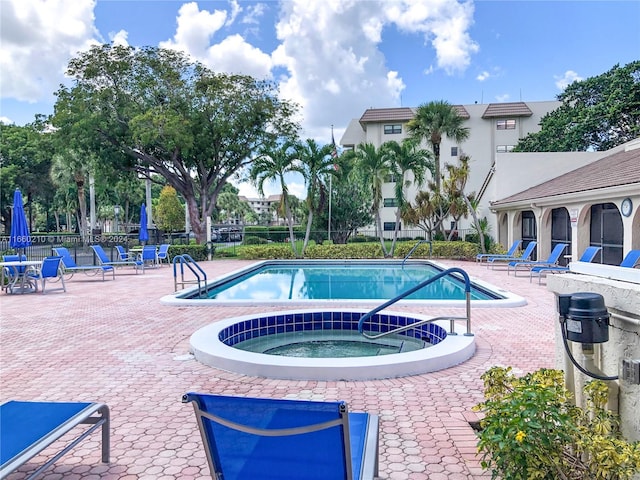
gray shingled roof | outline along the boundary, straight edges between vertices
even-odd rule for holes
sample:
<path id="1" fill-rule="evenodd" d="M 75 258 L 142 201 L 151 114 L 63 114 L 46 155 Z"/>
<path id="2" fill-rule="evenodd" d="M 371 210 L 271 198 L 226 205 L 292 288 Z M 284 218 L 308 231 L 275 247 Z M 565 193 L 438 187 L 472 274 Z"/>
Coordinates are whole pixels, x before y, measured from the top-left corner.
<path id="1" fill-rule="evenodd" d="M 508 103 L 493 103 L 489 104 L 481 118 L 511 117 L 516 117 L 531 116 L 532 112 L 524 102 L 512 102 Z"/>
<path id="2" fill-rule="evenodd" d="M 409 121 L 415 116 L 414 109 L 407 107 L 399 107 L 395 108 L 367 109 L 360 119 L 360 123 L 371 123 L 389 121 Z M 459 116 L 465 119 L 469 119 L 470 117 L 469 113 L 463 105 L 453 105 Z"/>
<path id="3" fill-rule="evenodd" d="M 468 119 L 470 118 L 470 116 L 468 112 L 464 106 L 462 105 L 454 105 L 454 107 L 461 118 Z"/>
<path id="4" fill-rule="evenodd" d="M 626 151 L 621 151 L 605 157 L 553 179 L 492 203 L 497 206 L 514 202 L 539 199 L 563 194 L 580 192 L 610 187 L 640 183 L 640 147 Z"/>
<path id="5" fill-rule="evenodd" d="M 367 109 L 359 120 L 363 123 L 389 121 L 406 121 L 410 120 L 414 117 L 414 113 L 412 109 L 408 107 L 401 107 L 399 108 Z"/>

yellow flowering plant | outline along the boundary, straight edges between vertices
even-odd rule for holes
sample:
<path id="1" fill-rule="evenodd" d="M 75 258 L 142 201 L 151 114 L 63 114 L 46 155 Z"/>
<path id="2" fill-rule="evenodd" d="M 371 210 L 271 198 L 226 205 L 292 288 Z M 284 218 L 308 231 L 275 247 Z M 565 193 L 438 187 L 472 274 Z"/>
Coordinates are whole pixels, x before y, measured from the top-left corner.
<path id="1" fill-rule="evenodd" d="M 483 374 L 485 400 L 474 408 L 484 414 L 480 427 L 478 449 L 482 455 L 482 467 L 492 471 L 492 478 L 502 478 L 512 480 L 544 480 L 567 479 L 629 480 L 640 471 L 640 442 L 627 442 L 620 434 L 618 417 L 606 409 L 608 386 L 602 381 L 589 382 L 584 389 L 588 404 L 585 410 L 573 405 L 571 395 L 564 387 L 564 373 L 558 370 L 543 369 L 518 377 L 511 373 L 511 368 L 494 367 Z"/>

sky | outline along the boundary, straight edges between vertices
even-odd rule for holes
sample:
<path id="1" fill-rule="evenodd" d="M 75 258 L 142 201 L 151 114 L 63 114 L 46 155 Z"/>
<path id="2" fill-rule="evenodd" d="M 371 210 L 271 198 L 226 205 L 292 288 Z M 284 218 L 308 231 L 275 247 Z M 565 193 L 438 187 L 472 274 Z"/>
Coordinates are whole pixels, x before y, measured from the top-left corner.
<path id="1" fill-rule="evenodd" d="M 109 42 L 133 46 L 155 46 L 180 50 L 216 71 L 245 74 L 277 81 L 281 95 L 301 105 L 301 138 L 313 138 L 322 143 L 330 143 L 332 125 L 337 143 L 351 119 L 360 117 L 367 108 L 412 107 L 434 100 L 445 100 L 453 104 L 554 100 L 570 82 L 602 74 L 617 64 L 624 65 L 640 58 L 640 0 L 571 1 L 481 0 L 269 0 L 265 1 L 89 0 L 0 0 L 0 121 L 22 125 L 32 122 L 37 114 L 51 115 L 59 84 L 70 84 L 65 72 L 69 60 L 92 45 Z M 301 198 L 304 184 L 296 181 L 288 187 Z M 240 194 L 256 197 L 255 190 L 244 184 Z"/>

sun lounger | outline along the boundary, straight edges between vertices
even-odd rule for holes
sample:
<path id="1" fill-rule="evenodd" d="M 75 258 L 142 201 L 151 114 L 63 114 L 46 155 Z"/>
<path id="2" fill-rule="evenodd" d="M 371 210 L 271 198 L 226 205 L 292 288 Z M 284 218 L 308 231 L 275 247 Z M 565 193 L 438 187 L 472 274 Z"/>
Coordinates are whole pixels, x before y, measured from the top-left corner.
<path id="1" fill-rule="evenodd" d="M 54 247 L 53 250 L 55 254 L 62 257 L 62 263 L 63 273 L 70 278 L 77 272 L 81 272 L 87 275 L 95 275 L 98 273 L 102 273 L 102 280 L 105 281 L 105 273 L 111 272 L 113 279 L 115 279 L 115 271 L 114 267 L 105 265 L 77 265 L 67 248 L 63 247 Z"/>
<path id="2" fill-rule="evenodd" d="M 508 275 L 512 268 L 514 272 L 514 276 L 517 276 L 518 270 L 529 270 L 536 266 L 546 266 L 548 267 L 557 266 L 559 260 L 562 253 L 568 245 L 563 243 L 559 243 L 554 248 L 547 259 L 538 261 L 524 260 L 513 260 L 509 262 L 507 267 Z"/>
<path id="3" fill-rule="evenodd" d="M 509 262 L 514 261 L 526 261 L 530 259 L 538 243 L 532 240 L 527 246 L 520 257 L 516 256 L 510 257 L 506 256 L 500 257 L 492 257 L 487 260 L 487 266 L 493 269 L 498 265 L 508 265 Z"/>
<path id="4" fill-rule="evenodd" d="M 183 396 L 183 403 L 193 402 L 195 411 L 213 478 L 229 480 L 249 480 L 271 478 L 281 480 L 370 479 L 377 475 L 378 457 L 378 416 L 365 413 L 349 413 L 345 402 L 320 402 L 316 401 L 264 399 L 189 393 Z"/>
<path id="5" fill-rule="evenodd" d="M 102 432 L 102 462 L 109 463 L 110 437 L 109 439 L 110 419 L 108 406 L 100 403 L 21 401 L 12 400 L 0 405 L 0 478 L 4 478 L 56 441 L 79 425 L 91 425 L 82 430 L 79 435 L 57 454 L 35 470 L 28 478 L 34 478 L 42 472 L 94 431 L 101 426 Z"/>
<path id="6" fill-rule="evenodd" d="M 489 258 L 495 258 L 514 257 L 517 250 L 521 244 L 521 240 L 515 240 L 509 249 L 506 254 L 480 254 L 476 255 L 476 262 L 482 262 L 483 260 L 488 261 Z"/>
<path id="7" fill-rule="evenodd" d="M 140 260 L 130 259 L 132 260 L 127 260 L 111 261 L 101 245 L 91 245 L 91 247 L 94 251 L 100 265 L 103 266 L 119 267 L 124 266 L 130 266 L 134 267 L 136 274 L 138 273 L 138 268 L 143 266 L 143 262 Z"/>
<path id="8" fill-rule="evenodd" d="M 569 266 L 534 266 L 530 271 L 530 283 L 535 275 L 538 277 L 538 283 L 541 284 L 542 273 L 546 274 L 549 273 L 560 273 L 569 271 Z M 581 256 L 578 261 L 587 263 L 592 262 L 601 247 L 597 246 L 591 246 L 586 248 Z"/>

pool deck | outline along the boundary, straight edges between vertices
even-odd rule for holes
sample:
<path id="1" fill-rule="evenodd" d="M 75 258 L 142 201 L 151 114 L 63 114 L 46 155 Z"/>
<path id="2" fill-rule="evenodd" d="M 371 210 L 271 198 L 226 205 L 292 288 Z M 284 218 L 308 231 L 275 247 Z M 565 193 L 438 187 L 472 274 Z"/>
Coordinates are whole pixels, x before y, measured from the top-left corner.
<path id="1" fill-rule="evenodd" d="M 482 470 L 476 450 L 476 437 L 468 422 L 478 418 L 471 408 L 483 399 L 480 375 L 493 365 L 512 366 L 517 374 L 554 366 L 555 296 L 537 283 L 471 262 L 442 261 L 445 265 L 463 268 L 469 275 L 511 291 L 527 299 L 527 306 L 514 308 L 476 308 L 472 310 L 472 330 L 476 336 L 477 351 L 472 359 L 460 365 L 433 373 L 396 379 L 361 381 L 298 381 L 265 379 L 234 374 L 200 364 L 188 355 L 190 335 L 201 327 L 224 318 L 288 309 L 271 306 L 201 307 L 178 307 L 160 304 L 160 298 L 174 290 L 173 270 L 166 266 L 137 275 L 129 268 L 118 270 L 115 280 L 103 281 L 77 274 L 67 284 L 67 292 L 55 291 L 46 294 L 0 295 L 0 403 L 8 400 L 95 401 L 110 405 L 112 420 L 110 465 L 100 464 L 100 434 L 94 433 L 55 463 L 42 478 L 49 479 L 188 479 L 211 478 L 191 405 L 181 404 L 182 393 L 194 391 L 243 396 L 347 401 L 351 410 L 380 414 L 380 479 L 490 479 L 490 473 Z M 236 270 L 254 262 L 231 260 L 199 263 L 211 278 Z M 7 478 L 11 480 L 25 477 L 52 455 L 50 447 Z M 460 315 L 460 309 L 448 308 L 428 309 L 393 306 L 394 311 L 413 311 L 428 315 L 449 312 Z"/>

